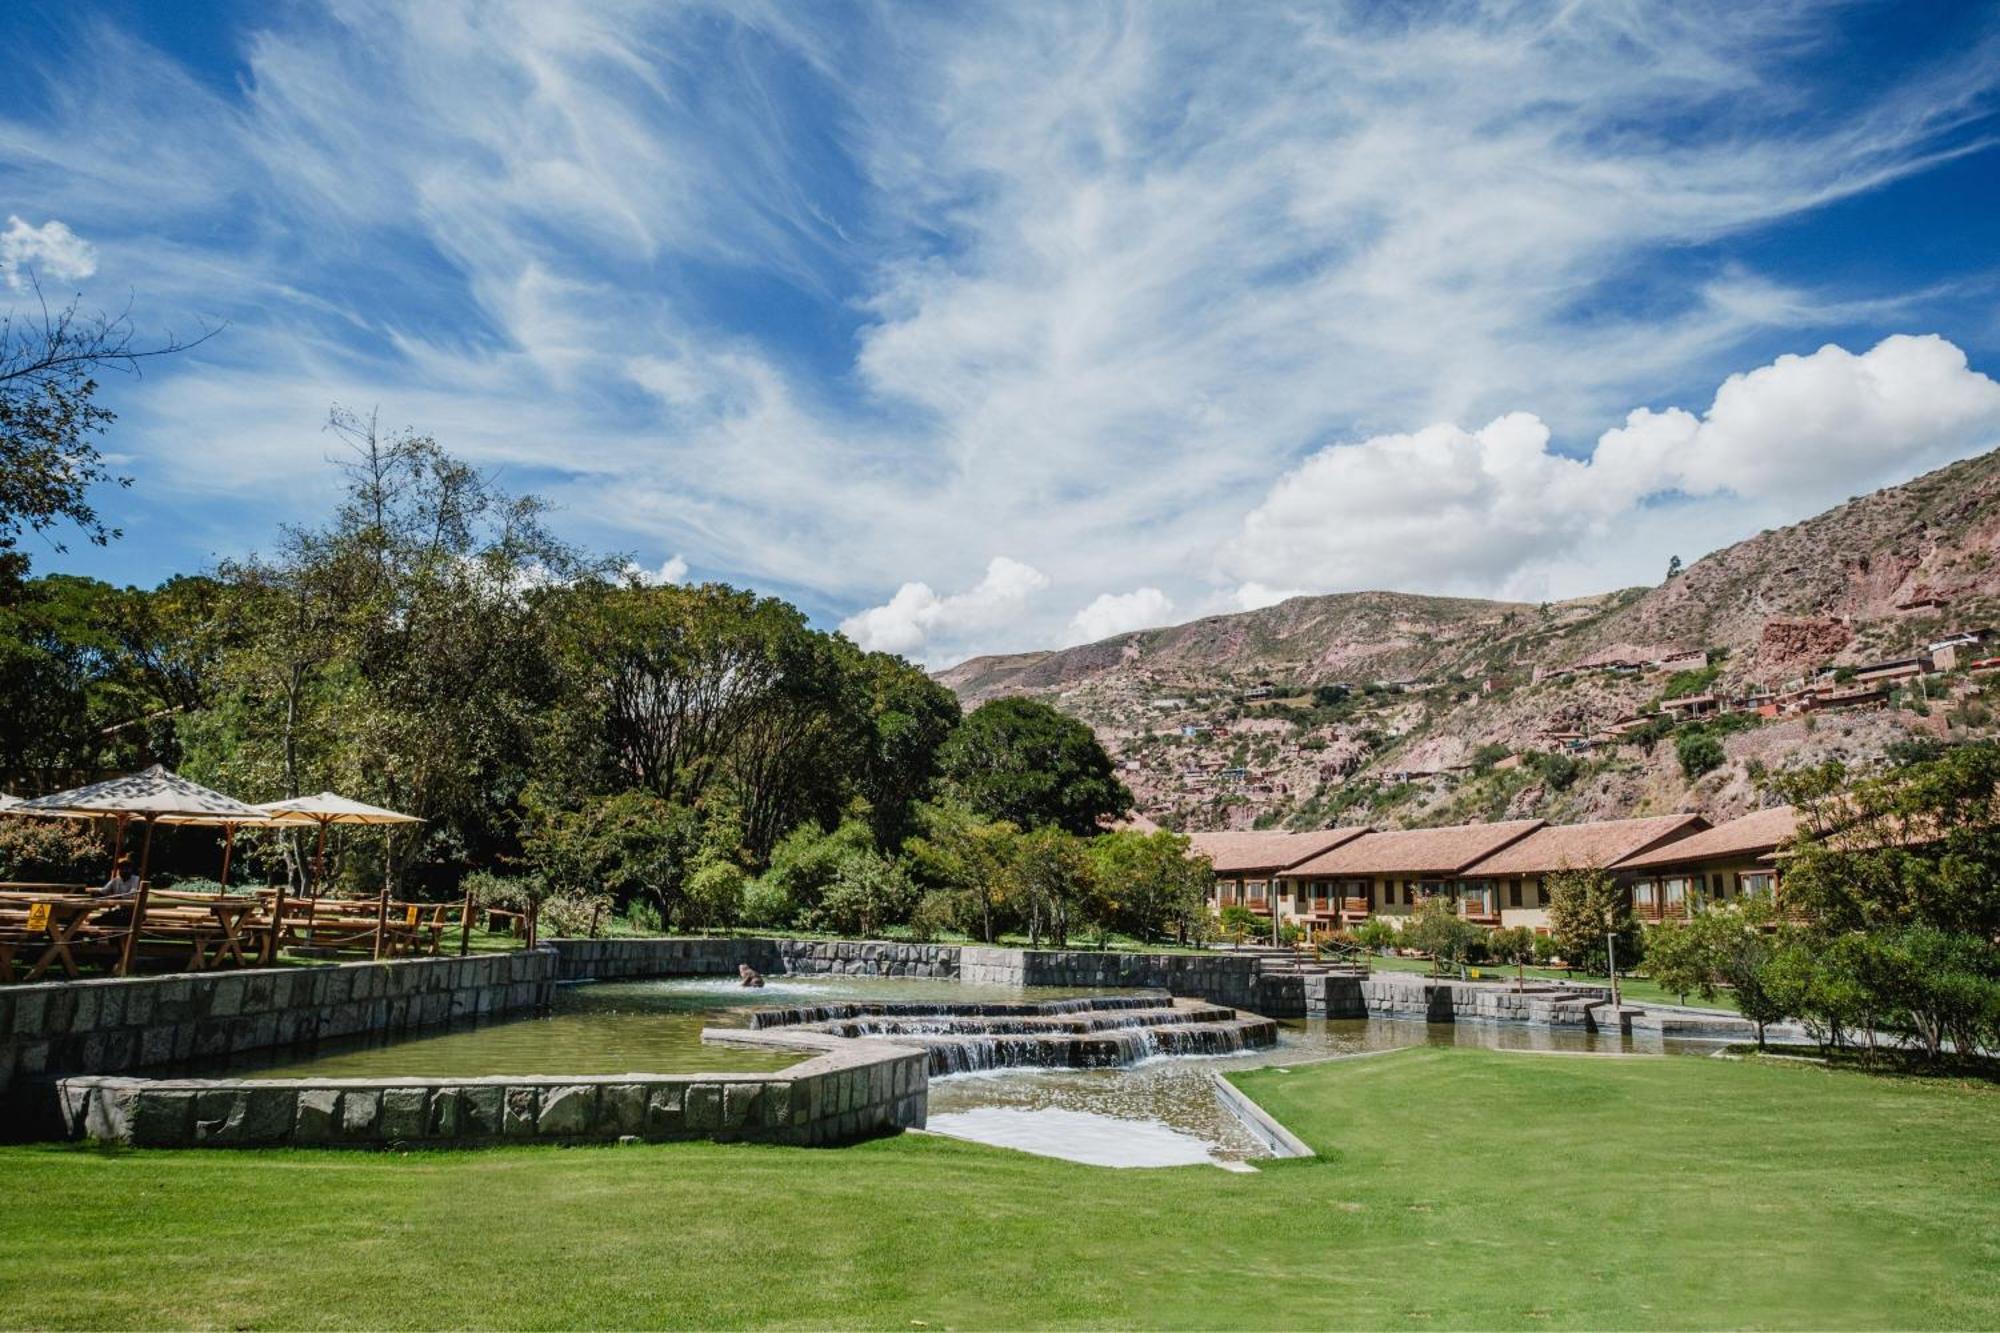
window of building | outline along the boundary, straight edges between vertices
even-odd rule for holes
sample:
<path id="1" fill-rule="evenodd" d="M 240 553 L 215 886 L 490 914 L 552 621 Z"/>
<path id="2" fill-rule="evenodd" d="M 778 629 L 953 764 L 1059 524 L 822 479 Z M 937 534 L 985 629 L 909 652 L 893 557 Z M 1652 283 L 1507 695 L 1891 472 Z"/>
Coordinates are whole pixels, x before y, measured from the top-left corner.
<path id="1" fill-rule="evenodd" d="M 1260 902 L 1265 900 L 1267 895 L 1267 885 L 1265 881 L 1259 880 L 1255 881 L 1249 881 L 1246 887 L 1246 900 L 1252 902 Z"/>
<path id="2" fill-rule="evenodd" d="M 1518 908 L 1523 907 L 1523 887 L 1522 880 L 1510 880 L 1508 894 L 1509 907 Z"/>
<path id="3" fill-rule="evenodd" d="M 1739 895 L 1745 898 L 1769 898 L 1773 894 L 1775 887 L 1775 875 L 1771 872 L 1746 872 L 1738 876 Z"/>

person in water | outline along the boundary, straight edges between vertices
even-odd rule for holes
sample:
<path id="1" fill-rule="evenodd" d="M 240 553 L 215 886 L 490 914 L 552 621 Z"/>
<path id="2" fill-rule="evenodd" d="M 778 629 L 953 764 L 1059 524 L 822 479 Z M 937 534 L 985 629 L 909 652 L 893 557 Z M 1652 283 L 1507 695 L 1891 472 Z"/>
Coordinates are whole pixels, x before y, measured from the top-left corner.
<path id="1" fill-rule="evenodd" d="M 739 964 L 739 973 L 740 985 L 747 988 L 762 988 L 765 984 L 765 978 L 746 963 Z"/>

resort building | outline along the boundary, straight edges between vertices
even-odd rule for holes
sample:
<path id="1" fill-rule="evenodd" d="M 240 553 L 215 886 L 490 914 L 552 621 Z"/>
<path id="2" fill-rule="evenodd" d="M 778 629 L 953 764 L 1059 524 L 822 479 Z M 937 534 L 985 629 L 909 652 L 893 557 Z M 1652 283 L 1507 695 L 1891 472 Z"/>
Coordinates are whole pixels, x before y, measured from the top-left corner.
<path id="1" fill-rule="evenodd" d="M 1791 806 L 1776 806 L 1631 855 L 1612 868 L 1631 879 L 1634 909 L 1641 921 L 1656 921 L 1690 914 L 1696 904 L 1770 895 L 1777 891 L 1778 871 L 1771 854 L 1795 837 L 1799 819 Z"/>
<path id="2" fill-rule="evenodd" d="M 1368 833 L 1366 828 L 1335 828 L 1302 833 L 1237 831 L 1191 833 L 1192 852 L 1209 857 L 1216 877 L 1210 900 L 1214 910 L 1240 903 L 1264 915 L 1272 911 L 1272 893 L 1277 876 L 1292 867 Z M 1278 904 L 1280 917 L 1302 915 L 1289 897 Z"/>
<path id="3" fill-rule="evenodd" d="M 1315 926 L 1352 925 L 1374 914 L 1398 921 L 1414 912 L 1419 901 L 1444 894 L 1461 902 L 1464 913 L 1475 920 L 1497 924 L 1498 908 L 1490 883 L 1466 881 L 1467 869 L 1545 826 L 1545 821 L 1537 819 L 1372 833 L 1345 842 L 1278 873 L 1287 900 L 1307 908 L 1295 914 Z"/>
<path id="4" fill-rule="evenodd" d="M 1483 905 L 1498 902 L 1497 925 L 1545 929 L 1549 926 L 1547 878 L 1566 870 L 1609 870 L 1633 856 L 1673 844 L 1710 828 L 1708 821 L 1691 813 L 1656 817 L 1544 826 L 1463 870 L 1464 879 L 1479 890 L 1476 901 Z"/>

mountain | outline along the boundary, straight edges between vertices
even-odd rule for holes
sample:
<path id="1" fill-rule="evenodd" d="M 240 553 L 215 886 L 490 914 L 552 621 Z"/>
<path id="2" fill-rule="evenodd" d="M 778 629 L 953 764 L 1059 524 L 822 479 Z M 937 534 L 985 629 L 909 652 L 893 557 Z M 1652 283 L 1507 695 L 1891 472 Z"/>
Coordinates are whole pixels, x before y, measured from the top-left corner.
<path id="1" fill-rule="evenodd" d="M 1007 694 L 1038 695 L 1088 722 L 1118 759 L 1146 814 L 1175 827 L 1314 826 L 1335 820 L 1392 825 L 1529 813 L 1571 819 L 1694 809 L 1725 817 L 1760 802 L 1760 777 L 1779 767 L 1833 757 L 1867 763 L 1900 739 L 1986 734 L 1992 717 L 1984 679 L 1960 671 L 1902 688 L 1885 709 L 1762 719 L 1746 714 L 1703 725 L 1723 738 L 1728 764 L 1694 778 L 1682 773 L 1660 725 L 1635 729 L 1643 744 L 1604 735 L 1674 694 L 1775 692 L 1812 676 L 1921 652 L 1934 639 L 2000 622 L 2000 450 L 1853 500 L 1798 524 L 1765 532 L 1703 558 L 1664 584 L 1541 605 L 1375 591 L 1299 597 L 1271 607 L 1131 633 L 1063 650 L 973 658 L 938 674 L 968 706 Z"/>

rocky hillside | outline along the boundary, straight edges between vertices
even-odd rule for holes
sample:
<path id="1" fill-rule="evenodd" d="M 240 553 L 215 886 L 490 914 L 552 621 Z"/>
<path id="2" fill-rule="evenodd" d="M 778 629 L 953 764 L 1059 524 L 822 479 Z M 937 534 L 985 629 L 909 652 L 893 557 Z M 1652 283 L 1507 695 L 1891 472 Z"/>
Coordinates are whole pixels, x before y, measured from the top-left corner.
<path id="1" fill-rule="evenodd" d="M 1040 695 L 1089 722 L 1118 758 L 1147 815 L 1184 828 L 1321 825 L 1336 819 L 1385 825 L 1525 814 L 1580 818 L 1694 809 L 1725 816 L 1758 803 L 1760 774 L 1829 756 L 1865 763 L 1902 738 L 1984 734 L 1991 726 L 1984 677 L 1959 669 L 1899 683 L 1884 709 L 1761 719 L 1747 709 L 1719 721 L 1655 720 L 1661 697 L 1715 692 L 1731 700 L 1918 651 L 1951 633 L 2000 624 L 2000 451 L 1855 500 L 1807 521 L 1756 536 L 1701 560 L 1664 585 L 1542 605 L 1371 592 L 1295 598 L 1267 609 L 1128 634 L 1061 651 L 972 659 L 939 675 L 969 705 L 1007 693 Z M 1724 767 L 1691 778 L 1682 770 L 1674 741 L 1696 728 L 1714 733 L 1728 756 Z"/>

